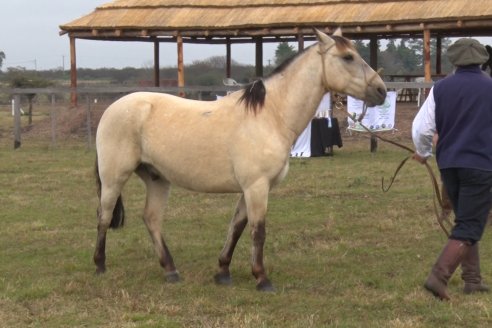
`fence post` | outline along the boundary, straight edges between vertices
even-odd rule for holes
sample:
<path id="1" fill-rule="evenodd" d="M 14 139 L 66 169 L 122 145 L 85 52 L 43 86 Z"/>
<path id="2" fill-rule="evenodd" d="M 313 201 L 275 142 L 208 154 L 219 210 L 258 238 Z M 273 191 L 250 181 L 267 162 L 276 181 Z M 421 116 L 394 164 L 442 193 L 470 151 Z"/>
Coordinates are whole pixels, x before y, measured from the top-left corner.
<path id="1" fill-rule="evenodd" d="M 56 104 L 55 94 L 52 94 L 51 97 L 50 120 L 51 118 L 51 144 L 52 148 L 56 147 L 56 117 L 55 102 Z"/>
<path id="2" fill-rule="evenodd" d="M 14 94 L 14 149 L 20 148 L 21 144 L 21 121 L 20 100 L 20 95 L 16 94 L 15 96 Z"/>
<path id="3" fill-rule="evenodd" d="M 86 148 L 91 149 L 92 147 L 92 132 L 91 125 L 92 127 L 91 121 L 90 106 L 91 108 L 90 101 L 90 96 L 88 95 L 86 96 L 87 108 L 86 110 L 87 114 L 87 125 L 88 147 Z"/>

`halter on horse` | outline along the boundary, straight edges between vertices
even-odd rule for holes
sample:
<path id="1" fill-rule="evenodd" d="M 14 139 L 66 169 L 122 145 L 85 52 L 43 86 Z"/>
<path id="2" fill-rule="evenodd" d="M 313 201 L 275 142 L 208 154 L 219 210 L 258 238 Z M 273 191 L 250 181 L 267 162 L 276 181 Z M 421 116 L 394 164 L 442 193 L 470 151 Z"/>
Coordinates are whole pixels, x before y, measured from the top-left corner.
<path id="1" fill-rule="evenodd" d="M 120 191 L 134 171 L 146 184 L 147 198 L 143 217 L 153 241 L 155 249 L 168 281 L 179 281 L 179 275 L 169 250 L 161 234 L 161 219 L 172 184 L 196 191 L 215 193 L 241 193 L 219 260 L 219 270 L 214 279 L 219 284 L 231 284 L 229 267 L 235 247 L 246 225 L 250 225 L 252 242 L 252 272 L 256 280 L 258 290 L 274 290 L 263 265 L 263 246 L 266 239 L 265 220 L 269 191 L 285 177 L 288 170 L 290 149 L 295 140 L 312 118 L 323 95 L 328 91 L 346 94 L 365 100 L 370 107 L 382 103 L 386 95 L 386 88 L 379 75 L 363 61 L 349 40 L 341 36 L 341 31 L 337 30 L 332 37 L 316 30 L 319 42 L 300 53 L 270 76 L 216 101 L 205 102 L 185 99 L 166 94 L 138 92 L 121 98 L 108 108 L 101 119 L 96 136 L 97 157 L 96 168 L 99 186 L 98 231 L 94 260 L 99 274 L 105 271 L 105 248 L 106 234 L 109 227 L 116 228 L 123 224 L 124 214 Z"/>

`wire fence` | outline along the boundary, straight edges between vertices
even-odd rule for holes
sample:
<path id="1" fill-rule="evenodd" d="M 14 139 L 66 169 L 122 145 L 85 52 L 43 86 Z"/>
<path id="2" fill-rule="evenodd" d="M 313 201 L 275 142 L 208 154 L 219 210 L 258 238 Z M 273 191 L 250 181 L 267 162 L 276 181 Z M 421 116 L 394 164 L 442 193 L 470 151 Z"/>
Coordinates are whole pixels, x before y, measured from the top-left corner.
<path id="1" fill-rule="evenodd" d="M 0 147 L 17 148 L 27 144 L 37 146 L 56 148 L 66 144 L 84 146 L 88 149 L 94 148 L 95 134 L 99 120 L 106 108 L 113 102 L 124 95 L 138 91 L 143 91 L 167 93 L 183 96 L 190 99 L 205 100 L 214 100 L 218 96 L 222 96 L 238 88 L 233 86 L 211 87 L 188 87 L 184 88 L 172 87 L 159 88 L 149 87 L 132 88 L 128 87 L 105 87 L 79 88 L 75 89 L 65 88 L 19 89 L 0 89 Z M 432 86 L 432 82 L 386 82 L 388 89 L 398 90 L 400 95 L 400 101 L 416 101 L 416 95 L 423 97 L 424 91 Z"/>

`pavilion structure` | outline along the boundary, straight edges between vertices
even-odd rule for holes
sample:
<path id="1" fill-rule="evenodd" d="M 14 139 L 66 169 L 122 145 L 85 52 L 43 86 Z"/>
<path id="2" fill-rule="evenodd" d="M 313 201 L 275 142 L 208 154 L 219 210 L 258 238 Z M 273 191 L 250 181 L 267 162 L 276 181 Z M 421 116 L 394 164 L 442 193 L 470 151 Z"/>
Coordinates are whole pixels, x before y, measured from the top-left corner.
<path id="1" fill-rule="evenodd" d="M 71 88 L 77 88 L 76 39 L 130 42 L 149 42 L 153 44 L 154 67 L 154 85 L 159 87 L 159 45 L 164 42 L 175 43 L 177 48 L 178 87 L 185 87 L 183 52 L 183 43 L 212 44 L 224 44 L 226 57 L 225 77 L 231 77 L 231 45 L 237 43 L 255 43 L 256 76 L 263 76 L 263 44 L 269 42 L 297 42 L 299 50 L 303 50 L 305 41 L 314 39 L 313 26 L 327 33 L 331 33 L 340 26 L 346 37 L 369 40 L 371 50 L 370 65 L 377 69 L 377 48 L 379 39 L 398 38 L 423 38 L 423 46 L 425 79 L 430 82 L 432 73 L 441 74 L 441 41 L 442 37 L 492 36 L 492 4 L 490 0 L 317 0 L 115 0 L 99 6 L 92 12 L 70 22 L 60 25 L 60 35 L 68 35 L 70 42 Z M 431 38 L 437 39 L 436 62 L 436 72 L 431 72 L 430 46 Z"/>

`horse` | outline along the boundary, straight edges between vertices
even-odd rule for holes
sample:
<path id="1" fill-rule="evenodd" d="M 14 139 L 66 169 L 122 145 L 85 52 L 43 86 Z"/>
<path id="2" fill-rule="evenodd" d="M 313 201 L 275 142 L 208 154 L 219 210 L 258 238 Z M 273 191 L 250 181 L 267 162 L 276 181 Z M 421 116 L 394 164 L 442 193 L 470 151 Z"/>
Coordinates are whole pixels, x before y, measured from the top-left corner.
<path id="1" fill-rule="evenodd" d="M 267 275 L 263 260 L 263 249 L 266 235 L 265 224 L 269 191 L 284 179 L 288 171 L 291 146 L 313 117 L 317 107 L 326 91 L 347 94 L 365 101 L 369 107 L 383 103 L 386 96 L 386 87 L 379 75 L 360 57 L 350 40 L 346 39 L 339 28 L 330 36 L 316 29 L 317 41 L 280 66 L 268 78 L 258 80 L 220 99 L 213 101 L 196 101 L 162 93 L 136 92 L 118 99 L 108 107 L 101 118 L 96 135 L 96 170 L 99 204 L 98 209 L 97 240 L 93 259 L 98 273 L 106 272 L 105 249 L 107 229 L 121 227 L 124 222 L 124 210 L 121 194 L 123 186 L 133 173 L 139 176 L 146 186 L 146 200 L 143 217 L 167 282 L 178 282 L 180 278 L 171 254 L 161 233 L 161 219 L 172 184 L 194 191 L 210 193 L 239 193 L 240 197 L 228 229 L 226 240 L 218 260 L 218 271 L 213 278 L 218 285 L 230 285 L 232 280 L 229 268 L 235 247 L 244 229 L 248 224 L 251 232 L 252 253 L 251 268 L 258 291 L 275 291 Z"/>

